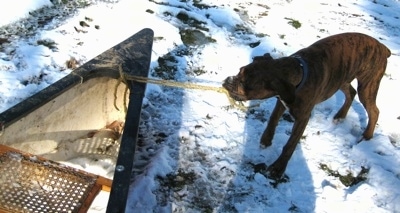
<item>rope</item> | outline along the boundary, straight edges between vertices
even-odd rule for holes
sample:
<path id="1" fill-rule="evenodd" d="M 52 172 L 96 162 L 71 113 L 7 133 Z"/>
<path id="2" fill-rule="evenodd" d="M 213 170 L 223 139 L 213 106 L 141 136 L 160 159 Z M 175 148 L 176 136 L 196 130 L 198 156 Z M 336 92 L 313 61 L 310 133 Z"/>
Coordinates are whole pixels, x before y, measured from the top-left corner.
<path id="1" fill-rule="evenodd" d="M 159 79 L 154 79 L 146 77 L 138 76 L 128 76 L 124 75 L 122 68 L 122 65 L 120 65 L 119 68 L 120 75 L 121 77 L 118 82 L 115 89 L 114 96 L 114 105 L 117 110 L 119 110 L 116 104 L 117 94 L 116 96 L 117 90 L 121 82 L 123 82 L 126 84 L 127 80 L 135 81 L 141 83 L 148 83 L 161 85 L 165 86 L 181 88 L 188 89 L 196 89 L 208 91 L 214 91 L 216 92 L 225 94 L 229 101 L 231 106 L 233 106 L 243 111 L 247 111 L 248 107 L 244 106 L 242 102 L 237 103 L 236 101 L 231 98 L 228 91 L 223 87 L 218 87 L 202 85 L 186 82 L 178 82 L 169 80 Z M 124 99 L 124 103 L 126 109 L 125 101 L 126 99 L 126 94 L 127 90 L 125 90 Z"/>
<path id="2" fill-rule="evenodd" d="M 216 92 L 228 94 L 228 92 L 225 88 L 221 87 L 217 87 L 202 85 L 186 82 L 179 82 L 161 79 L 153 79 L 145 77 L 137 76 L 130 76 L 126 79 L 142 83 L 148 83 L 157 84 L 165 86 L 175 87 L 189 89 L 196 89 L 212 91 L 216 91 Z"/>
<path id="3" fill-rule="evenodd" d="M 125 115 L 127 112 L 127 105 L 126 100 L 128 89 L 129 89 L 127 85 L 126 80 L 124 77 L 122 70 L 122 65 L 119 65 L 120 78 L 119 78 L 117 83 L 114 89 L 114 106 L 119 112 L 120 110 L 117 106 L 117 91 L 120 84 L 123 83 L 125 84 L 125 89 L 123 99 L 123 104 Z"/>

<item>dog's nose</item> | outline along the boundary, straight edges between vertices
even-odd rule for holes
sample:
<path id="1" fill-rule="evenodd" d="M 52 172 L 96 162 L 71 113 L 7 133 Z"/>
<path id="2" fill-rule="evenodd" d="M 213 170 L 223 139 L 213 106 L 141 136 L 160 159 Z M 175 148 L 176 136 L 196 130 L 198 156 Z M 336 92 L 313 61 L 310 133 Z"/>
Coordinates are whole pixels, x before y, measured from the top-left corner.
<path id="1" fill-rule="evenodd" d="M 227 77 L 224 81 L 223 84 L 232 84 L 233 82 L 234 77 L 232 76 Z"/>
<path id="2" fill-rule="evenodd" d="M 230 84 L 231 86 L 233 82 L 233 76 L 229 76 L 231 77 L 227 77 L 223 82 L 222 85 L 224 88 L 228 88 Z"/>

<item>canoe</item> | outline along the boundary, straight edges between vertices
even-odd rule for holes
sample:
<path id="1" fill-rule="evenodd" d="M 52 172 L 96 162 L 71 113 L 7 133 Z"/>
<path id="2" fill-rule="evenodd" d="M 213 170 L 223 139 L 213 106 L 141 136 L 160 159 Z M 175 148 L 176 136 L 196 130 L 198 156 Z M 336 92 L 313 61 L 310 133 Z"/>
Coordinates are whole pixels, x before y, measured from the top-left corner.
<path id="1" fill-rule="evenodd" d="M 94 58 L 76 69 L 68 75 L 34 95 L 21 102 L 0 114 L 0 144 L 22 152 L 31 154 L 53 161 L 62 162 L 81 156 L 107 155 L 116 162 L 114 166 L 115 170 L 106 212 L 124 212 L 133 162 L 140 119 L 141 107 L 145 91 L 146 84 L 127 80 L 131 76 L 147 77 L 149 70 L 153 40 L 153 31 L 149 29 L 143 29 L 122 42 Z"/>

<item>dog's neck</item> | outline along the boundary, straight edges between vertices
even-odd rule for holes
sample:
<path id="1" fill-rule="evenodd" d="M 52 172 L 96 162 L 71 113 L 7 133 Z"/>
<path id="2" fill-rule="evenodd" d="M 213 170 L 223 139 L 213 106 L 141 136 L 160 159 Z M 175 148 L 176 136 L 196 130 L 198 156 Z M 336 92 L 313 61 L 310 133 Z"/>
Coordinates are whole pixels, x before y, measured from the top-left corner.
<path id="1" fill-rule="evenodd" d="M 297 58 L 293 56 L 289 56 L 281 58 L 273 60 L 276 62 L 275 67 L 280 67 L 276 71 L 281 78 L 282 79 L 296 87 L 296 90 L 300 89 L 303 85 L 305 83 L 301 83 L 306 80 L 305 75 L 305 70 L 304 65 L 305 64 L 306 65 L 307 73 L 308 75 L 308 67 L 304 60 L 304 64 L 301 61 L 302 59 Z"/>
<path id="2" fill-rule="evenodd" d="M 298 62 L 299 62 L 303 72 L 302 77 L 302 78 L 299 84 L 297 84 L 296 89 L 297 90 L 301 89 L 308 77 L 308 73 L 309 71 L 307 62 L 300 56 L 298 55 L 292 55 L 294 56 L 290 56 L 298 60 Z"/>

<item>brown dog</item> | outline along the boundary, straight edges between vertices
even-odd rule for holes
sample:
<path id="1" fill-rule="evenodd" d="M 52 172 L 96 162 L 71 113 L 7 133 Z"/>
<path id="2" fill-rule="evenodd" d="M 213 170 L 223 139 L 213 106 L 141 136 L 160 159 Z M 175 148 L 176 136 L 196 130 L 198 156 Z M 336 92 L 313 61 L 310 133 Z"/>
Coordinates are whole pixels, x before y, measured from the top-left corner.
<path id="1" fill-rule="evenodd" d="M 387 59 L 391 54 L 389 49 L 372 37 L 358 33 L 343 33 L 322 39 L 308 47 L 300 50 L 288 57 L 273 59 L 268 53 L 263 56 L 258 56 L 254 58 L 252 63 L 240 68 L 238 75 L 229 77 L 224 81 L 223 85 L 229 92 L 232 98 L 239 101 L 270 98 L 275 96 L 279 98 L 272 113 L 266 129 L 261 138 L 261 145 L 266 147 L 271 145 L 276 126 L 286 107 L 294 119 L 292 132 L 278 159 L 268 167 L 268 176 L 274 179 L 278 179 L 282 176 L 291 157 L 307 125 L 314 106 L 330 97 L 340 89 L 345 95 L 345 102 L 333 119 L 344 119 L 357 92 L 350 84 L 355 77 L 358 81 L 357 89 L 360 100 L 367 112 L 369 119 L 367 126 L 363 134 L 363 139 L 367 140 L 372 138 L 375 126 L 379 115 L 379 111 L 376 105 L 376 98 L 380 82 L 386 69 Z"/>

